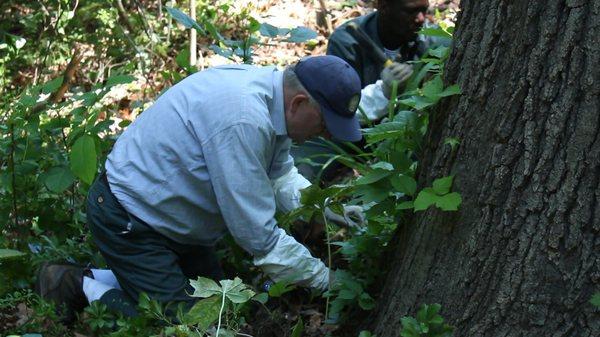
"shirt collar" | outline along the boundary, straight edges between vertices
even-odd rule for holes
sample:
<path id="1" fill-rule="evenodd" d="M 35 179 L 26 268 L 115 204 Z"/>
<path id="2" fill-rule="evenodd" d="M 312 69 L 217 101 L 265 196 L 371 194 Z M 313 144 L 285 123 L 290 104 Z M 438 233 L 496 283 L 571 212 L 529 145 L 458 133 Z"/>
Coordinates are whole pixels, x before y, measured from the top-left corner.
<path id="1" fill-rule="evenodd" d="M 283 71 L 273 71 L 273 96 L 271 114 L 271 120 L 277 136 L 287 135 L 287 128 L 285 118 L 284 108 L 283 87 Z"/>

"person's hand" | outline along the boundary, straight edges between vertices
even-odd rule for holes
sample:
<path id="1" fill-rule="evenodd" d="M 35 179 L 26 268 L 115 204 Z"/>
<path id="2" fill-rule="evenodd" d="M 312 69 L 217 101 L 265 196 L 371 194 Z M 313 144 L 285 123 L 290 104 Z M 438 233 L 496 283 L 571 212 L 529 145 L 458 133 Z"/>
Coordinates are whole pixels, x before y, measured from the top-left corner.
<path id="1" fill-rule="evenodd" d="M 364 226 L 366 219 L 361 206 L 351 205 L 343 205 L 343 215 L 340 215 L 334 212 L 329 208 L 325 208 L 325 217 L 329 220 L 341 226 L 355 228 Z"/>
<path id="2" fill-rule="evenodd" d="M 393 81 L 398 81 L 398 93 L 402 93 L 406 83 L 412 74 L 413 70 L 411 65 L 404 63 L 397 62 L 393 62 L 392 64 L 384 68 L 381 73 L 381 79 L 383 83 L 382 88 L 384 94 L 386 98 L 390 99 L 391 94 L 393 85 Z"/>

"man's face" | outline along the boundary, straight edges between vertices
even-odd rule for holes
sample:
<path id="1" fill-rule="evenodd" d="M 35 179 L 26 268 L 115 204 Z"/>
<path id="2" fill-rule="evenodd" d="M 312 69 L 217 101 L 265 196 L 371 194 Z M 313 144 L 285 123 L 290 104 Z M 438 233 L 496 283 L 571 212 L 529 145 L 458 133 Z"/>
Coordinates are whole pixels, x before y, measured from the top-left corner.
<path id="1" fill-rule="evenodd" d="M 286 113 L 286 120 L 288 135 L 294 142 L 300 144 L 309 139 L 320 136 L 326 138 L 330 138 L 330 137 L 321 114 L 320 106 L 311 104 L 306 96 L 297 96 Z"/>
<path id="2" fill-rule="evenodd" d="M 387 0 L 381 7 L 381 15 L 384 16 L 385 30 L 401 42 L 413 40 L 425 21 L 425 14 L 428 8 L 429 4 L 428 0 L 401 0 L 391 1 Z"/>

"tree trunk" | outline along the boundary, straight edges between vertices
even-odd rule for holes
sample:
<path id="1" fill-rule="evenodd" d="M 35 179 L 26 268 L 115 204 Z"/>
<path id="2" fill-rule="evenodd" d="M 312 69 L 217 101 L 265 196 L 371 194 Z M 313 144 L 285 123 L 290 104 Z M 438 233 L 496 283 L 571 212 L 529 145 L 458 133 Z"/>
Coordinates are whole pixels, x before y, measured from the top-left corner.
<path id="1" fill-rule="evenodd" d="M 600 314 L 588 301 L 600 288 L 600 0 L 559 0 L 485 1 L 463 0 L 455 37 L 455 45 L 446 70 L 446 82 L 460 84 L 464 94 L 445 103 L 432 118 L 419 178 L 424 186 L 431 186 L 432 179 L 451 174 L 455 175 L 454 191 L 462 193 L 463 203 L 459 212 L 428 211 L 416 214 L 412 222 L 399 228 L 392 255 L 393 266 L 388 276 L 371 328 L 378 337 L 399 336 L 401 317 L 415 312 L 422 303 L 442 303 L 442 315 L 457 328 L 453 336 L 600 336 Z M 443 141 L 448 137 L 458 137 L 461 143 L 455 154 Z"/>

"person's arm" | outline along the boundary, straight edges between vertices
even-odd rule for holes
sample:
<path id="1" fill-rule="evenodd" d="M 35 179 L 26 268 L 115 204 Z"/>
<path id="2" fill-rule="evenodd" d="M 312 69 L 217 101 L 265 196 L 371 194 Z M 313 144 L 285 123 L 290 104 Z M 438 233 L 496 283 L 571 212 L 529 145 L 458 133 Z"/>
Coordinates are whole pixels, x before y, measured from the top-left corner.
<path id="1" fill-rule="evenodd" d="M 273 161 L 269 174 L 276 200 L 277 210 L 286 213 L 301 206 L 300 200 L 301 196 L 301 190 L 310 186 L 311 184 L 305 177 L 300 174 L 294 165 L 294 161 L 290 153 L 291 140 L 287 139 L 278 143 L 277 152 Z"/>
<path id="2" fill-rule="evenodd" d="M 329 286 L 329 270 L 322 261 L 311 256 L 309 251 L 278 227 L 274 218 L 275 210 L 275 202 L 273 189 L 267 171 L 270 159 L 271 136 L 268 131 L 249 123 L 240 123 L 223 130 L 202 144 L 204 154 L 216 199 L 228 229 L 237 243 L 244 249 L 254 256 L 254 264 L 262 268 L 265 273 L 275 281 L 285 280 L 305 286 L 324 290 Z"/>

